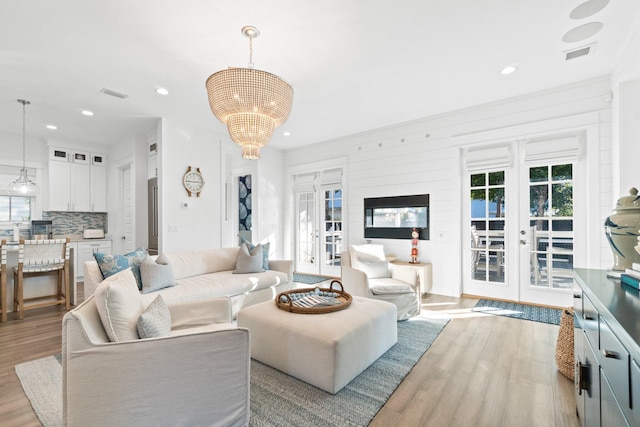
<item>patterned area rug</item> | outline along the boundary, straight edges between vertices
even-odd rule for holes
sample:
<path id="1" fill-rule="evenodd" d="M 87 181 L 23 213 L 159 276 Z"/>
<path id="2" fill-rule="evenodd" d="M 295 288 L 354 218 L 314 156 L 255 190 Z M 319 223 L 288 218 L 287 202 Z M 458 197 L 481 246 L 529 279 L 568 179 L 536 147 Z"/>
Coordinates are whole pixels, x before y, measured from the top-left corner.
<path id="1" fill-rule="evenodd" d="M 560 323 L 562 310 L 553 308 L 528 305 L 509 302 L 484 299 L 480 299 L 472 311 L 504 316 L 533 321 L 559 325 Z"/>
<path id="2" fill-rule="evenodd" d="M 398 343 L 394 346 L 338 393 L 333 395 L 253 360 L 251 364 L 251 426 L 257 427 L 294 426 L 367 426 L 393 392 L 446 325 L 448 320 L 416 318 L 398 323 Z M 16 365 L 15 369 L 25 392 L 44 427 L 62 426 L 61 369 L 60 361 L 53 356 Z"/>
<path id="3" fill-rule="evenodd" d="M 293 281 L 296 282 L 306 284 L 314 284 L 322 282 L 328 280 L 332 279 L 331 277 L 323 276 L 312 275 L 297 273 L 293 273 Z"/>

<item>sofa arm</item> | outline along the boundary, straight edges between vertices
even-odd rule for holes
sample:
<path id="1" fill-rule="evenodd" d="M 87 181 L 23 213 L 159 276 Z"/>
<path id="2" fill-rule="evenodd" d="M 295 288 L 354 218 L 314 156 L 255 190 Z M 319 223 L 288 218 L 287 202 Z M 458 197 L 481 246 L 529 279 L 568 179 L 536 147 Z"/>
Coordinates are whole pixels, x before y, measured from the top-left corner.
<path id="1" fill-rule="evenodd" d="M 98 264 L 94 259 L 89 261 L 85 261 L 84 266 L 84 276 L 83 280 L 84 284 L 84 298 L 85 300 L 94 293 L 97 287 L 103 280 L 103 276 Z"/>
<path id="2" fill-rule="evenodd" d="M 172 325 L 170 329 L 174 330 L 187 328 L 206 325 L 214 323 L 232 323 L 232 304 L 230 298 L 217 298 L 212 299 L 175 304 L 168 306 L 171 316 Z"/>
<path id="3" fill-rule="evenodd" d="M 84 341 L 80 323 L 68 317 L 63 326 L 63 405 L 64 425 L 74 426 L 89 425 L 204 425 L 216 420 L 225 425 L 248 425 L 249 417 L 250 345 L 248 330 L 240 328 L 143 340 L 91 345 Z"/>
<path id="4" fill-rule="evenodd" d="M 278 271 L 283 272 L 287 274 L 288 281 L 292 281 L 293 277 L 293 261 L 289 260 L 269 260 L 269 269 Z"/>
<path id="5" fill-rule="evenodd" d="M 341 269 L 341 279 L 344 291 L 354 296 L 371 297 L 372 294 L 369 288 L 369 281 L 367 276 L 363 271 L 347 266 L 343 265 Z"/>
<path id="6" fill-rule="evenodd" d="M 419 277 L 416 268 L 409 266 L 393 264 L 390 264 L 391 276 L 392 278 L 406 283 L 410 285 L 416 289 L 419 287 Z"/>

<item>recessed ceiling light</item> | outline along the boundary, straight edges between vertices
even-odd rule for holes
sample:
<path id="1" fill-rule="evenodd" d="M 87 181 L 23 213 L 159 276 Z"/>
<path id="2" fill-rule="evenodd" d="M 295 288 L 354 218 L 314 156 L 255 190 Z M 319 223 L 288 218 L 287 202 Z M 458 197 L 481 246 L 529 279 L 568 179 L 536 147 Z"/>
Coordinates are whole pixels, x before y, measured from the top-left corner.
<path id="1" fill-rule="evenodd" d="M 81 113 L 86 116 L 92 116 L 95 114 L 91 111 L 87 110 L 82 110 Z"/>
<path id="2" fill-rule="evenodd" d="M 49 124 L 51 125 L 46 125 L 46 128 L 52 130 L 57 130 L 57 126 L 53 125 Z"/>
<path id="3" fill-rule="evenodd" d="M 168 95 L 169 93 L 169 92 L 166 88 L 160 87 L 159 87 L 155 89 L 156 93 L 160 95 Z"/>
<path id="4" fill-rule="evenodd" d="M 516 67 L 513 65 L 508 65 L 501 70 L 501 74 L 506 75 L 510 74 L 516 71 Z"/>
<path id="5" fill-rule="evenodd" d="M 290 136 L 292 134 L 288 131 L 286 131 L 282 133 L 284 134 L 282 135 L 286 136 Z"/>

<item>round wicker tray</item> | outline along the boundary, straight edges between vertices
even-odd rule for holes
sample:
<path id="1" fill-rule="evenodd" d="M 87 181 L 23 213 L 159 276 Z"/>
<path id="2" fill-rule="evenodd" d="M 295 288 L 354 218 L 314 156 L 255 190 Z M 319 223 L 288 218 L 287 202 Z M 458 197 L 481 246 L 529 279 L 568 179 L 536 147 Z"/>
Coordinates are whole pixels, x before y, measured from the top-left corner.
<path id="1" fill-rule="evenodd" d="M 290 295 L 297 293 L 307 293 L 315 290 L 316 288 L 302 288 L 283 292 L 277 295 L 275 300 L 277 307 L 285 311 L 294 313 L 311 314 L 319 314 L 333 312 L 347 308 L 350 304 L 352 300 L 351 295 L 345 292 L 341 282 L 337 280 L 333 280 L 330 284 L 329 288 L 318 288 L 321 291 L 330 292 L 334 292 L 339 295 L 336 298 L 342 302 L 338 304 L 329 306 L 312 307 L 308 308 L 295 306 L 293 304 L 293 300 Z M 333 286 L 335 284 L 339 285 L 340 289 L 334 289 Z M 285 302 L 281 300 L 282 295 Z"/>

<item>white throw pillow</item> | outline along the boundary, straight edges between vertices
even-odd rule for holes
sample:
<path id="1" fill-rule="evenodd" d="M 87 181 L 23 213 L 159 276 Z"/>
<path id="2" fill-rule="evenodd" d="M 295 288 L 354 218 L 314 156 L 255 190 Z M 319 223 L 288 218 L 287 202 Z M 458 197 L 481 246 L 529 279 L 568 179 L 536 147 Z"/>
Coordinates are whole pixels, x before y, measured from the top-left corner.
<path id="1" fill-rule="evenodd" d="M 153 338 L 169 336 L 171 331 L 171 314 L 161 295 L 158 295 L 140 316 L 137 323 L 137 328 L 138 334 L 141 339 L 148 338 Z"/>
<path id="2" fill-rule="evenodd" d="M 155 260 L 149 256 L 145 258 L 140 266 L 140 270 L 142 283 L 142 293 L 148 293 L 169 287 L 174 286 L 175 282 L 174 278 L 173 269 L 168 260 L 162 253 Z"/>
<path id="3" fill-rule="evenodd" d="M 383 261 L 387 259 L 384 254 L 384 249 L 383 245 L 377 244 L 365 244 L 361 245 L 350 245 L 349 250 L 352 268 L 361 269 L 359 264 L 362 262 Z"/>
<path id="4" fill-rule="evenodd" d="M 235 274 L 256 273 L 263 272 L 263 249 L 261 244 L 258 244 L 249 254 L 249 250 L 246 244 L 240 245 L 236 267 L 236 269 L 232 272 Z"/>
<path id="5" fill-rule="evenodd" d="M 390 278 L 391 274 L 389 266 L 389 262 L 385 260 L 386 261 L 363 261 L 359 262 L 359 269 L 365 273 L 369 279 L 382 278 Z"/>
<path id="6" fill-rule="evenodd" d="M 104 328 L 111 342 L 134 340 L 138 339 L 137 324 L 138 319 L 144 310 L 141 296 L 138 289 L 136 280 L 130 268 L 129 268 L 109 277 L 99 284 L 94 294 L 95 302 Z"/>

